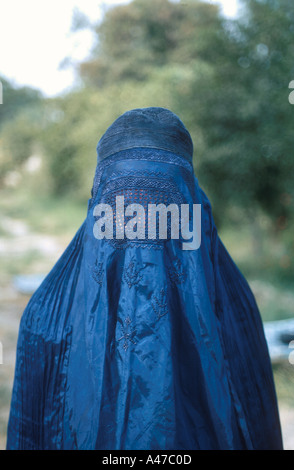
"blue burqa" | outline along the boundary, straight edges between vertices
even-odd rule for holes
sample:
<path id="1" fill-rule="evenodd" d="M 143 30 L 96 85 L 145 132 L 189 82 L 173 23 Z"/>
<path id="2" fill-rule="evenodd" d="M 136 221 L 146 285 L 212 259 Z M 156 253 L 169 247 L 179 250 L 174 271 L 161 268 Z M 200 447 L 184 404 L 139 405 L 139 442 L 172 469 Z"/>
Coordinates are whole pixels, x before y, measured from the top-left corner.
<path id="1" fill-rule="evenodd" d="M 36 449 L 171 450 L 282 449 L 282 442 L 279 418 L 271 365 L 261 319 L 253 294 L 219 238 L 213 219 L 209 201 L 195 178 L 192 165 L 193 146 L 190 134 L 177 116 L 164 108 L 144 108 L 126 112 L 113 123 L 98 143 L 98 163 L 86 219 L 61 257 L 30 300 L 22 316 L 19 333 L 14 383 L 8 431 L 7 449 Z M 159 220 L 155 223 L 156 237 L 147 238 L 149 204 L 201 205 L 201 244 L 197 249 L 183 249 L 183 236 L 173 237 L 171 217 L 167 216 L 167 238 L 159 237 Z M 117 196 L 124 197 L 124 208 L 131 204 L 140 204 L 146 211 L 145 237 L 136 236 L 135 225 L 133 238 L 121 234 L 121 230 L 138 212 L 122 220 L 116 205 Z M 106 213 L 97 214 L 98 204 L 107 204 L 113 211 L 113 238 L 97 237 L 93 228 Z"/>

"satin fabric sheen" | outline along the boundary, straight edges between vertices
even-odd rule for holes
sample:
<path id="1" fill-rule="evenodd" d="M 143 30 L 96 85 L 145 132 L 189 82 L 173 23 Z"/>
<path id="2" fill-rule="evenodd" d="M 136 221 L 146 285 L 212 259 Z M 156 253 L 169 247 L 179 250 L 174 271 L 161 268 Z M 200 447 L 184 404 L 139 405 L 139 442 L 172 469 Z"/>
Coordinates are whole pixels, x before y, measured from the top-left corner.
<path id="1" fill-rule="evenodd" d="M 187 158 L 167 150 L 143 146 L 119 151 L 99 161 L 86 219 L 64 253 L 32 297 L 22 316 L 19 333 L 14 384 L 8 430 L 7 449 L 107 449 L 171 450 L 282 449 L 281 431 L 272 370 L 260 315 L 252 291 L 219 238 L 213 219 L 209 201 L 200 187 Z M 114 195 L 124 195 L 126 203 L 136 202 L 143 205 L 168 201 L 201 205 L 202 225 L 202 240 L 199 250 L 183 251 L 181 240 L 97 240 L 93 234 L 95 205 L 101 202 L 113 204 Z"/>

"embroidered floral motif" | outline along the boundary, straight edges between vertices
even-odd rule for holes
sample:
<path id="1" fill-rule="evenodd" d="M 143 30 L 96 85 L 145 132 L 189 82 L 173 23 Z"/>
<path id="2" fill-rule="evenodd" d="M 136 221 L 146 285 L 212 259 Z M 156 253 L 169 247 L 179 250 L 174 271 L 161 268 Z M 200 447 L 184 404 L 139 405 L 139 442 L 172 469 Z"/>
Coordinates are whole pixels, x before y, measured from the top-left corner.
<path id="1" fill-rule="evenodd" d="M 121 170 L 112 172 L 110 177 L 113 179 L 117 178 L 134 176 L 139 177 L 147 178 L 154 177 L 162 179 L 168 179 L 171 177 L 165 173 L 161 171 L 145 170 L 140 170 L 136 169 L 136 170 L 129 169 L 127 170 Z"/>
<path id="2" fill-rule="evenodd" d="M 92 276 L 95 281 L 101 286 L 102 284 L 104 273 L 103 267 L 103 263 L 102 262 L 98 263 L 97 260 L 94 267 L 92 270 Z"/>
<path id="3" fill-rule="evenodd" d="M 127 283 L 128 287 L 130 288 L 135 285 L 139 283 L 142 279 L 142 276 L 139 275 L 139 271 L 137 271 L 135 267 L 135 263 L 132 261 L 130 261 L 130 262 L 124 273 L 124 278 Z"/>
<path id="4" fill-rule="evenodd" d="M 134 246 L 134 247 L 138 247 L 146 249 L 146 248 L 150 250 L 150 249 L 163 250 L 165 240 L 132 240 L 125 239 L 119 240 L 115 239 L 111 239 L 106 241 L 116 249 L 125 250 L 126 248 Z"/>
<path id="5" fill-rule="evenodd" d="M 169 263 L 169 272 L 168 270 L 170 280 L 173 285 L 180 284 L 184 282 L 186 278 L 186 273 L 185 273 L 182 265 L 180 260 L 176 257 L 174 261 Z"/>
<path id="6" fill-rule="evenodd" d="M 126 352 L 131 342 L 134 345 L 138 344 L 135 342 L 134 337 L 136 334 L 136 329 L 134 329 L 130 326 L 132 321 L 129 316 L 127 316 L 124 322 L 121 326 L 122 332 L 122 336 L 117 340 L 119 341 L 123 340 L 123 348 Z"/>
<path id="7" fill-rule="evenodd" d="M 158 295 L 153 295 L 152 297 L 151 304 L 154 311 L 156 315 L 158 320 L 162 317 L 166 315 L 168 312 L 166 297 L 164 289 L 162 288 L 159 293 Z"/>

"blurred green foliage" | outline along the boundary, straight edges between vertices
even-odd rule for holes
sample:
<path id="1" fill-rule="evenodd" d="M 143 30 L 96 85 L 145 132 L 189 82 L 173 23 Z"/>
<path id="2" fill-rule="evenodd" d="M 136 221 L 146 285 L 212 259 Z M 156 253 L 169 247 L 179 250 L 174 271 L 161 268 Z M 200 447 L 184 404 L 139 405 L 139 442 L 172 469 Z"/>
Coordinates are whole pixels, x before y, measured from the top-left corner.
<path id="1" fill-rule="evenodd" d="M 248 13 L 238 22 L 231 22 L 229 26 L 227 47 L 219 47 L 218 61 L 210 80 L 194 82 L 188 104 L 196 109 L 195 120 L 203 130 L 205 145 L 205 154 L 199 168 L 199 176 L 209 189 L 213 188 L 214 199 L 219 206 L 228 207 L 233 195 L 234 203 L 245 209 L 260 208 L 272 219 L 276 229 L 287 223 L 293 212 L 293 142 L 294 109 L 288 103 L 288 85 L 294 74 L 294 3 L 289 1 L 261 1 L 252 0 L 243 2 L 248 6 Z"/>
<path id="2" fill-rule="evenodd" d="M 1 76 L 1 81 L 3 89 L 4 104 L 0 106 L 0 129 L 2 129 L 4 124 L 14 119 L 19 113 L 23 113 L 25 111 L 28 115 L 32 115 L 42 100 L 42 96 L 40 92 L 36 90 L 32 89 L 28 87 L 17 87 L 8 82 L 8 81 Z"/>
<path id="3" fill-rule="evenodd" d="M 12 170 L 24 162 L 32 154 L 34 143 L 38 140 L 40 111 L 43 102 L 41 93 L 28 87 L 15 87 L 6 80 L 0 77 L 3 89 L 4 102 L 0 107 L 0 186 L 7 172 Z"/>
<path id="4" fill-rule="evenodd" d="M 0 185 L 5 186 L 9 174 L 14 171 L 22 172 L 26 162 L 33 153 L 42 155 L 43 175 L 38 176 L 39 190 L 55 197 L 68 196 L 84 203 L 89 197 L 96 164 L 96 145 L 101 136 L 114 119 L 129 109 L 148 106 L 162 106 L 170 109 L 179 115 L 191 133 L 194 143 L 194 168 L 200 184 L 208 194 L 218 226 L 232 224 L 251 227 L 252 245 L 256 257 L 261 254 L 265 231 L 280 244 L 284 270 L 291 272 L 289 253 L 293 253 L 293 187 L 294 107 L 288 103 L 289 83 L 294 77 L 294 2 L 290 0 L 241 0 L 244 7 L 242 17 L 233 20 L 222 17 L 218 6 L 195 0 L 176 2 L 165 0 L 134 0 L 129 4 L 108 9 L 102 21 L 96 26 L 77 10 L 73 18 L 72 33 L 86 27 L 91 28 L 96 38 L 96 43 L 88 60 L 76 65 L 82 86 L 66 95 L 52 99 L 43 99 L 37 91 L 26 88 L 18 89 L 4 81 L 4 103 L 0 108 Z"/>

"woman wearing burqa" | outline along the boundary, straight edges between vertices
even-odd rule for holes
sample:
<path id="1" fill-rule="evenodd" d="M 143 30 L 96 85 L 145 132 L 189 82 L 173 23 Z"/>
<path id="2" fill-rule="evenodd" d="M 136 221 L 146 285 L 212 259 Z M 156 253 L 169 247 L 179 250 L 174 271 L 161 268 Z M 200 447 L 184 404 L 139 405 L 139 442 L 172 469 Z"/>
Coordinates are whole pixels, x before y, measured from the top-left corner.
<path id="1" fill-rule="evenodd" d="M 142 449 L 153 450 L 282 449 L 281 432 L 271 366 L 259 311 L 249 287 L 220 240 L 212 217 L 210 204 L 193 173 L 192 160 L 193 147 L 190 134 L 177 116 L 164 108 L 144 108 L 126 112 L 111 125 L 98 144 L 98 163 L 86 219 L 64 253 L 28 303 L 21 320 L 18 343 L 15 376 L 8 430 L 7 449 Z M 201 241 L 198 235 L 198 245 L 188 247 L 187 233 L 181 232 L 178 238 L 172 235 L 172 225 L 168 217 L 167 239 L 160 237 L 155 223 L 156 237 L 147 238 L 148 204 L 189 205 L 190 225 L 194 205 L 201 205 Z M 128 212 L 123 220 L 116 207 L 117 196 L 125 205 L 140 204 L 146 210 L 144 238 L 142 232 L 127 237 L 122 231 L 136 214 Z M 100 204 L 107 204 L 113 211 L 113 238 L 105 217 L 104 238 L 97 232 L 105 213 L 97 210 Z"/>

